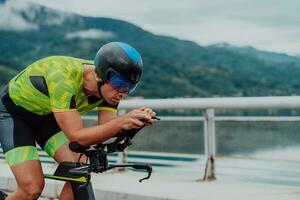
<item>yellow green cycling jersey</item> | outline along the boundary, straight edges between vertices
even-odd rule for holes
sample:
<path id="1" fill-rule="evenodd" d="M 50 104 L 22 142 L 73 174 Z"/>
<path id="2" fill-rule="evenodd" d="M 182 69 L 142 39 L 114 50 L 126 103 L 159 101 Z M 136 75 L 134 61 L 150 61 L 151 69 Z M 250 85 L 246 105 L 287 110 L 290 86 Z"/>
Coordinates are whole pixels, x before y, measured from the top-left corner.
<path id="1" fill-rule="evenodd" d="M 97 107 L 99 110 L 103 110 L 116 112 L 117 108 L 117 105 L 110 105 L 102 99 L 100 99 L 94 96 L 86 96 L 83 90 L 83 70 L 85 64 L 93 64 L 93 61 L 64 56 L 51 56 L 38 60 L 27 67 L 9 82 L 9 95 L 16 105 L 20 106 L 38 115 L 46 115 L 52 112 L 61 111 L 77 110 L 81 115 Z"/>

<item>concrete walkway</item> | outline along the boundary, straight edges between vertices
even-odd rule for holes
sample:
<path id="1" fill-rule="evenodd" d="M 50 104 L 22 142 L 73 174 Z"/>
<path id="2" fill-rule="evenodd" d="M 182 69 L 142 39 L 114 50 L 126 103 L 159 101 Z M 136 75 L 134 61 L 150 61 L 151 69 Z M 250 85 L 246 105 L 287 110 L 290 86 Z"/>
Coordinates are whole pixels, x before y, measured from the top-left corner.
<path id="1" fill-rule="evenodd" d="M 171 200 L 175 199 L 182 200 L 235 200 L 293 200 L 300 199 L 300 188 L 289 186 L 283 186 L 267 184 L 252 183 L 224 180 L 219 180 L 208 182 L 198 182 L 192 179 L 174 175 L 166 175 L 154 172 L 150 180 L 139 183 L 138 180 L 147 174 L 143 173 L 128 171 L 130 172 L 107 172 L 103 174 L 94 174 L 92 179 L 95 192 L 96 199 L 115 200 L 119 200 L 123 199 L 130 200 L 158 200 L 167 199 Z M 16 185 L 12 174 L 5 161 L 1 160 L 0 163 L 0 188 L 11 191 L 15 189 Z M 42 195 L 53 198 L 57 198 L 59 194 L 63 182 L 61 182 L 50 180 L 46 180 L 46 186 Z M 50 173 L 55 170 L 55 166 L 52 164 L 43 164 L 43 169 L 45 173 Z"/>

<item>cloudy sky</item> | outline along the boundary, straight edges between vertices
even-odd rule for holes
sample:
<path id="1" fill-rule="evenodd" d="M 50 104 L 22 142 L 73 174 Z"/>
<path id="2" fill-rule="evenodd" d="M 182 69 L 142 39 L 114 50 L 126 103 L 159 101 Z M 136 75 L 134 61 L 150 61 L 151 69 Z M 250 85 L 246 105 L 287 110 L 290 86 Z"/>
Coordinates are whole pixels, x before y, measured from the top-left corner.
<path id="1" fill-rule="evenodd" d="M 202 45 L 206 45 L 214 43 L 225 42 L 238 46 L 251 45 L 260 49 L 278 52 L 282 52 L 294 55 L 300 55 L 300 0 L 147 0 L 53 0 L 26 0 L 54 8 L 87 16 L 111 17 L 128 21 L 156 34 L 168 35 L 183 39 L 192 40 Z"/>

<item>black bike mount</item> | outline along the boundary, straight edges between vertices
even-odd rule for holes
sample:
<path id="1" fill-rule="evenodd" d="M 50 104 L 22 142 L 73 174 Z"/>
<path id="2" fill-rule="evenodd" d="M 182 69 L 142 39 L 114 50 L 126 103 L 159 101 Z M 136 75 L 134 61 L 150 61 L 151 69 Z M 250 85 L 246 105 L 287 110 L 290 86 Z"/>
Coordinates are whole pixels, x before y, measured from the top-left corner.
<path id="1" fill-rule="evenodd" d="M 76 165 L 78 166 L 74 166 L 70 169 L 68 171 L 72 176 L 79 177 L 85 176 L 89 183 L 90 177 L 91 172 L 97 173 L 101 173 L 114 168 L 127 168 L 127 167 L 139 170 L 145 170 L 149 174 L 144 178 L 140 179 L 139 182 L 150 178 L 152 173 L 152 168 L 150 165 L 134 164 L 110 165 L 108 163 L 107 155 L 111 153 L 124 151 L 126 148 L 132 144 L 131 140 L 143 127 L 139 129 L 133 129 L 125 131 L 122 131 L 115 136 L 115 141 L 108 143 L 103 143 L 87 147 L 83 146 L 76 142 L 71 142 L 69 145 L 70 149 L 73 151 L 81 154 L 81 156 L 84 155 L 89 159 L 89 164 L 84 164 L 77 162 Z M 61 171 L 65 171 L 67 170 L 58 170 Z"/>
<path id="2" fill-rule="evenodd" d="M 133 129 L 125 131 L 122 131 L 112 138 L 104 143 L 99 144 L 86 147 L 87 146 L 83 146 L 76 142 L 71 142 L 69 146 L 71 150 L 80 154 L 80 156 L 77 162 L 61 162 L 57 168 L 54 174 L 44 174 L 45 178 L 63 181 L 70 181 L 73 193 L 74 200 L 95 200 L 95 198 L 91 182 L 91 172 L 97 173 L 101 173 L 114 168 L 120 168 L 128 167 L 139 170 L 146 170 L 148 174 L 145 178 L 140 179 L 139 182 L 141 182 L 144 180 L 149 179 L 152 173 L 152 167 L 149 165 L 132 164 L 110 165 L 108 163 L 107 155 L 111 153 L 124 151 L 127 147 L 131 145 L 131 140 L 143 127 L 139 129 Z M 87 158 L 86 163 L 80 162 L 80 159 L 84 154 Z M 154 118 L 158 120 L 158 118 Z"/>

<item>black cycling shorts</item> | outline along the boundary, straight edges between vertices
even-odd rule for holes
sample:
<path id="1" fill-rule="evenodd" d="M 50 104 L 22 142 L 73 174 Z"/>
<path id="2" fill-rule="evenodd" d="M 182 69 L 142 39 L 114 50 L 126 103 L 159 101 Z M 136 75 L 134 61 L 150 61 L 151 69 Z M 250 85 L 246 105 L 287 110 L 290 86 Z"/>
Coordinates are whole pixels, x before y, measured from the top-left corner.
<path id="1" fill-rule="evenodd" d="M 9 96 L 7 87 L 0 95 L 0 141 L 5 157 L 5 158 L 10 166 L 29 160 L 38 160 L 39 158 L 36 143 L 52 157 L 54 157 L 56 151 L 64 144 L 69 141 L 58 125 L 54 117 L 53 113 L 41 116 L 31 112 L 19 106 L 17 106 Z"/>

